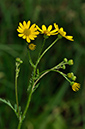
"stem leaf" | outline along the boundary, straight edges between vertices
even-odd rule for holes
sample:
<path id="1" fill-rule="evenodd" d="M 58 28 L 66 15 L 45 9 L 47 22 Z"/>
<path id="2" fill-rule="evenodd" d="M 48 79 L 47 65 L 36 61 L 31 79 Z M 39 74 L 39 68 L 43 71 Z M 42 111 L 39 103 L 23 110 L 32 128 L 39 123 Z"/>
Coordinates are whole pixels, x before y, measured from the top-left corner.
<path id="1" fill-rule="evenodd" d="M 15 113 L 17 116 L 17 113 L 13 106 L 12 105 L 8 99 L 8 101 L 4 99 L 0 98 L 0 101 L 8 105 Z"/>
<path id="2" fill-rule="evenodd" d="M 40 83 L 36 84 L 38 85 L 35 85 L 34 89 L 33 87 L 33 92 L 37 89 Z"/>

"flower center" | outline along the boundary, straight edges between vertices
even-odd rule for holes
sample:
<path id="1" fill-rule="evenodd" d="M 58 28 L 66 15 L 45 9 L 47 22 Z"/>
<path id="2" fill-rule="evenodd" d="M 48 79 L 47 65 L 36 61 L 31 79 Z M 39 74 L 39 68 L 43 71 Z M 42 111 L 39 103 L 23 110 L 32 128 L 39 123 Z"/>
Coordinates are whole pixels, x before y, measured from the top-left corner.
<path id="1" fill-rule="evenodd" d="M 26 29 L 23 31 L 24 35 L 29 36 L 31 33 L 32 32 L 28 29 Z"/>
<path id="2" fill-rule="evenodd" d="M 63 36 L 64 36 L 64 32 L 63 31 L 59 31 L 59 33 Z"/>
<path id="3" fill-rule="evenodd" d="M 45 31 L 44 32 L 45 35 L 47 35 L 51 33 L 47 30 Z"/>

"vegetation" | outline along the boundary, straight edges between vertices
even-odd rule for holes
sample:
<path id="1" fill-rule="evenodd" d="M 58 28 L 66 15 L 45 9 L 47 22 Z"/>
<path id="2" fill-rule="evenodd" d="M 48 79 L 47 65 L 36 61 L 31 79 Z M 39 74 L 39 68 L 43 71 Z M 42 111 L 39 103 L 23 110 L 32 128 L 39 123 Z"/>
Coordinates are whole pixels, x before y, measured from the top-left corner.
<path id="1" fill-rule="evenodd" d="M 26 41 L 18 37 L 17 27 L 19 22 L 31 20 L 32 22 L 37 24 L 41 26 L 43 24 L 49 26 L 50 24 L 57 23 L 59 26 L 64 28 L 68 34 L 72 34 L 74 38 L 74 42 L 70 42 L 70 41 L 63 38 L 44 56 L 39 65 L 41 71 L 45 69 L 48 69 L 62 61 L 64 57 L 74 60 L 74 65 L 69 67 L 68 65 L 66 69 L 61 71 L 67 73 L 73 71 L 77 76 L 77 80 L 81 85 L 81 89 L 77 92 L 73 92 L 69 84 L 62 76 L 57 73 L 50 73 L 41 79 L 40 85 L 34 94 L 33 93 L 31 104 L 26 116 L 25 121 L 22 126 L 22 129 L 69 129 L 85 129 L 85 112 L 84 108 L 85 104 L 85 98 L 84 94 L 85 90 L 84 86 L 85 84 L 85 69 L 84 71 L 85 63 L 85 9 L 85 5 L 84 0 L 68 0 L 70 1 L 64 0 L 35 0 L 37 1 L 29 0 L 20 0 L 22 1 L 17 0 L 11 1 L 13 0 L 1 0 L 0 3 L 0 61 L 0 98 L 7 99 L 5 100 L 10 100 L 13 105 L 15 104 L 14 77 L 15 79 L 15 61 L 16 57 L 20 57 L 24 62 L 21 66 L 20 75 L 18 79 L 19 102 L 21 105 L 23 111 L 26 103 L 27 91 L 27 87 L 31 72 L 32 69 L 30 67 L 26 45 Z M 12 110 L 5 104 L 0 102 L 0 128 L 3 129 L 12 129 L 10 128 L 16 129 L 18 124 L 16 117 Z M 42 38 L 40 35 L 36 40 L 35 45 L 36 43 L 36 48 L 34 51 L 30 51 L 33 59 L 35 61 L 42 43 Z M 50 42 L 53 42 L 53 37 L 50 37 L 47 41 L 45 45 L 45 50 L 50 44 Z M 9 103 L 11 108 L 10 101 Z"/>

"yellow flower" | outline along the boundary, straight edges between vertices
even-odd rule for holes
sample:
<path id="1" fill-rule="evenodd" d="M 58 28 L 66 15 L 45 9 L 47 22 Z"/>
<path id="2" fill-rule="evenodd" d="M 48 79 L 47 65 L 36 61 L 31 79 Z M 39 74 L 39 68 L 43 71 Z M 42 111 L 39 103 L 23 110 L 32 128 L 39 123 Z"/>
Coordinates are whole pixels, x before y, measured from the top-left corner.
<path id="1" fill-rule="evenodd" d="M 59 26 L 55 24 L 57 23 L 54 23 L 54 27 L 58 29 L 58 33 L 63 37 L 71 41 L 74 41 L 73 36 L 66 36 L 66 33 L 61 26 L 60 30 L 58 27 Z"/>
<path id="2" fill-rule="evenodd" d="M 80 89 L 80 84 L 76 82 L 75 81 L 72 85 L 72 90 L 76 92 L 77 91 Z"/>
<path id="3" fill-rule="evenodd" d="M 30 50 L 35 50 L 36 44 L 35 46 L 32 42 L 31 44 L 28 45 L 30 46 L 28 46 Z"/>
<path id="4" fill-rule="evenodd" d="M 47 29 L 45 25 L 42 25 L 42 29 L 40 29 L 36 24 L 37 29 L 42 33 L 40 34 L 44 34 L 48 36 L 59 34 L 55 32 L 59 31 L 58 30 L 56 27 L 53 31 L 52 29 L 52 25 L 49 25 Z"/>
<path id="5" fill-rule="evenodd" d="M 27 23 L 24 21 L 23 20 L 23 25 L 20 21 L 19 24 L 17 31 L 21 34 L 18 34 L 18 36 L 23 38 L 24 40 L 25 38 L 28 43 L 30 43 L 32 39 L 33 41 L 37 36 L 39 34 L 38 30 L 37 32 L 36 24 L 34 24 L 30 27 L 31 22 L 29 20 Z"/>

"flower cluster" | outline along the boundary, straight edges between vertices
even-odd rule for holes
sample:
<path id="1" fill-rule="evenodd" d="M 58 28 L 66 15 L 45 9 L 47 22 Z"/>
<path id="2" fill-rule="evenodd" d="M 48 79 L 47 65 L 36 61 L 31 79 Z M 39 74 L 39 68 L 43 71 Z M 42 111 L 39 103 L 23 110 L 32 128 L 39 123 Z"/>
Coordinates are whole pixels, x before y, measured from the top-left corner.
<path id="1" fill-rule="evenodd" d="M 43 24 L 41 28 L 40 29 L 38 25 L 34 24 L 31 25 L 31 21 L 28 21 L 26 24 L 26 21 L 23 21 L 23 23 L 19 22 L 19 27 L 18 25 L 17 31 L 19 32 L 18 36 L 23 38 L 24 40 L 25 38 L 28 43 L 31 43 L 31 40 L 35 40 L 35 37 L 36 39 L 39 34 L 43 34 L 49 37 L 49 36 L 53 35 L 57 35 L 57 34 L 62 36 L 60 37 L 63 37 L 71 41 L 75 41 L 73 40 L 73 36 L 67 36 L 65 31 L 64 31 L 62 27 L 61 26 L 60 30 L 58 26 L 55 22 L 54 25 L 54 29 L 52 29 L 53 27 L 52 25 L 50 25 L 47 27 L 44 25 Z M 28 45 L 29 49 L 34 50 L 35 49 L 35 45 L 33 45 L 33 43 L 30 45 Z"/>
<path id="2" fill-rule="evenodd" d="M 69 81 L 73 91 L 75 91 L 75 92 L 79 90 L 80 88 L 80 84 L 76 82 L 73 81 L 76 81 L 76 77 L 77 78 L 72 71 L 71 73 L 63 74 L 63 75 L 67 81 Z M 64 58 L 64 62 L 65 64 L 64 65 L 68 64 L 69 65 L 73 65 L 73 60 L 72 59 L 68 60 L 67 58 Z"/>
<path id="3" fill-rule="evenodd" d="M 17 31 L 19 32 L 18 36 L 24 38 L 22 39 L 26 39 L 27 43 L 28 46 L 30 50 L 35 50 L 36 46 L 36 45 L 31 42 L 31 40 L 35 40 L 39 34 L 43 34 L 44 35 L 44 39 L 46 39 L 50 36 L 54 35 L 58 35 L 57 39 L 50 45 L 47 49 L 41 56 L 38 61 L 39 62 L 41 58 L 45 53 L 57 40 L 58 39 L 61 39 L 63 37 L 71 41 L 74 41 L 73 36 L 71 36 L 67 35 L 63 28 L 61 27 L 60 29 L 59 27 L 55 22 L 52 27 L 52 25 L 50 25 L 47 27 L 44 25 L 41 26 L 41 29 L 38 25 L 34 24 L 31 25 L 31 23 L 29 20 L 26 24 L 26 21 L 23 21 L 23 25 L 20 21 L 19 24 Z M 80 84 L 76 82 L 73 82 L 76 80 L 76 76 L 74 76 L 74 74 L 72 72 L 67 74 L 65 74 L 61 72 L 57 71 L 58 72 L 64 76 L 66 80 L 70 82 L 70 84 L 72 87 L 73 91 L 78 91 L 80 88 Z M 58 65 L 58 69 L 59 67 L 64 69 L 67 67 L 64 65 L 68 64 L 69 65 L 73 65 L 73 61 L 72 59 L 68 60 L 67 58 L 64 58 L 64 61 Z M 32 62 L 33 61 L 30 61 L 32 65 L 33 66 L 34 66 Z M 41 53 L 42 52 L 38 53 L 41 54 Z M 54 67 L 55 69 L 57 68 L 55 67 Z M 53 68 L 52 70 L 54 70 Z M 29 43 L 31 44 L 28 44 Z"/>

